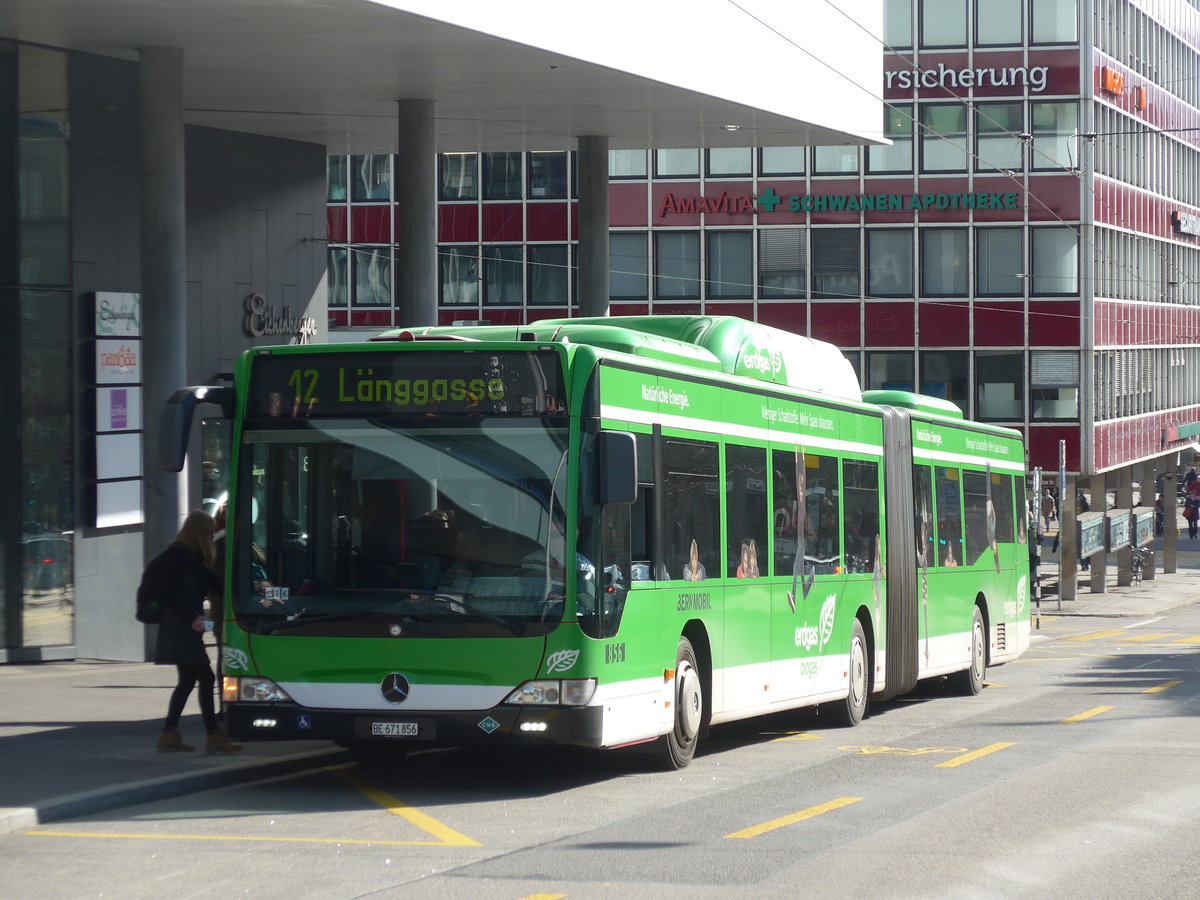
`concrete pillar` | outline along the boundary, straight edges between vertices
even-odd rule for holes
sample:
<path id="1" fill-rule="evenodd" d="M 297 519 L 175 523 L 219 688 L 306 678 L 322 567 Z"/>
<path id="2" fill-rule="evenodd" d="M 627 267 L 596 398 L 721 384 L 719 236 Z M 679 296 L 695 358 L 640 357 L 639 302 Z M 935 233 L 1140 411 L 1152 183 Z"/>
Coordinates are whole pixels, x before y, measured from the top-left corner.
<path id="1" fill-rule="evenodd" d="M 1177 527 L 1179 512 L 1177 504 L 1178 470 L 1172 457 L 1168 457 L 1164 463 L 1165 467 L 1162 491 L 1164 515 L 1163 554 L 1163 574 L 1171 574 L 1177 572 L 1178 525 Z"/>
<path id="2" fill-rule="evenodd" d="M 438 300 L 437 217 L 436 156 L 434 102 L 425 100 L 401 100 L 397 102 L 398 120 L 398 137 L 394 179 L 398 223 L 395 274 L 396 324 L 402 326 L 436 325 Z"/>
<path id="3" fill-rule="evenodd" d="M 1156 494 L 1156 473 L 1155 460 L 1146 461 L 1135 467 L 1136 476 L 1138 481 L 1135 499 L 1138 507 L 1154 509 Z M 1154 558 L 1142 569 L 1142 576 L 1143 580 L 1151 581 L 1155 579 L 1155 573 L 1158 562 L 1158 556 L 1156 552 Z M 1153 543 L 1144 548 L 1153 551 Z"/>
<path id="4" fill-rule="evenodd" d="M 1076 535 L 1076 512 L 1075 501 L 1078 486 L 1076 476 L 1068 475 L 1064 484 L 1060 487 L 1059 554 L 1059 596 L 1060 600 L 1073 601 L 1077 599 L 1078 563 L 1078 549 Z"/>
<path id="5" fill-rule="evenodd" d="M 158 469 L 158 431 L 166 399 L 176 390 L 188 384 L 187 345 L 185 209 L 185 140 L 182 99 L 183 51 L 175 48 L 144 48 L 139 51 L 141 242 L 141 288 L 143 388 L 144 549 L 147 559 L 161 551 L 175 536 L 188 501 L 181 476 Z"/>
<path id="6" fill-rule="evenodd" d="M 581 136 L 578 140 L 577 165 L 578 169 L 579 213 L 578 272 L 579 312 L 580 316 L 607 316 L 609 312 L 609 194 L 608 173 L 609 139 L 605 136 Z"/>
<path id="7" fill-rule="evenodd" d="M 1115 505 L 1118 510 L 1131 510 L 1133 506 L 1132 473 L 1132 466 L 1127 466 L 1115 473 Z M 1129 586 L 1132 582 L 1131 562 L 1132 556 L 1131 549 L 1127 546 L 1117 551 L 1117 586 Z"/>
<path id="8" fill-rule="evenodd" d="M 1106 593 L 1106 575 L 1108 559 L 1108 551 L 1102 550 L 1090 557 L 1090 589 L 1092 593 Z M 1104 513 L 1107 509 L 1107 491 L 1105 475 L 1093 475 L 1089 480 L 1090 508 L 1092 512 Z"/>

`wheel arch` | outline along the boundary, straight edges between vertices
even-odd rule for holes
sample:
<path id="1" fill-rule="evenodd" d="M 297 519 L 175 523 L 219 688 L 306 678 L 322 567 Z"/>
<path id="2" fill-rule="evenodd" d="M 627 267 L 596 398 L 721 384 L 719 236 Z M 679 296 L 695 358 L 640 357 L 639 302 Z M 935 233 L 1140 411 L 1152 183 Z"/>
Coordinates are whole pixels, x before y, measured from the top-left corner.
<path id="1" fill-rule="evenodd" d="M 870 697 L 874 690 L 876 679 L 876 654 L 877 644 L 875 630 L 873 626 L 870 610 L 864 605 L 857 610 L 855 617 L 862 628 L 866 644 L 867 668 L 867 696 Z"/>
<path id="2" fill-rule="evenodd" d="M 700 671 L 703 688 L 703 700 L 702 723 L 705 730 L 710 725 L 712 715 L 713 658 L 710 638 L 706 626 L 701 620 L 694 619 L 687 622 L 681 632 L 681 637 L 688 639 L 692 646 Z"/>
<path id="3" fill-rule="evenodd" d="M 983 620 L 984 632 L 985 637 L 984 641 L 985 663 L 989 665 L 992 663 L 991 642 L 991 627 L 992 625 L 988 601 L 984 594 L 980 591 L 975 598 L 974 608 L 979 609 Z"/>

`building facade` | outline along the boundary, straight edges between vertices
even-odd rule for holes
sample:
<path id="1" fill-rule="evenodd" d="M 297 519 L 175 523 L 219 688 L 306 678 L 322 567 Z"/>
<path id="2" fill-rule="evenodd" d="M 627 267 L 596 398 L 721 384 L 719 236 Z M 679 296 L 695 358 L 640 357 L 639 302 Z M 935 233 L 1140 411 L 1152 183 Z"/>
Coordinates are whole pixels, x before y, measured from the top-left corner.
<path id="1" fill-rule="evenodd" d="M 257 346 L 326 340 L 327 159 L 330 153 L 383 153 L 388 179 L 393 161 L 481 147 L 571 145 L 587 163 L 584 271 L 597 281 L 607 274 L 603 168 L 610 139 L 621 145 L 720 145 L 728 135 L 708 122 L 750 122 L 764 137 L 801 130 L 811 142 L 867 140 L 881 104 L 853 87 L 876 81 L 882 58 L 858 22 L 877 29 L 881 0 L 855 0 L 853 19 L 835 2 L 812 9 L 769 3 L 774 37 L 763 41 L 763 21 L 725 0 L 695 0 L 683 21 L 670 6 L 615 0 L 583 30 L 564 17 L 515 17 L 500 4 L 445 5 L 424 0 L 353 0 L 174 3 L 133 0 L 11 0 L 0 6 L 0 302 L 10 313 L 0 337 L 0 419 L 6 438 L 0 449 L 10 480 L 0 495 L 0 663 L 76 658 L 143 660 L 152 656 L 155 631 L 133 620 L 133 598 L 145 559 L 168 544 L 189 507 L 215 508 L 229 478 L 227 422 L 212 419 L 196 430 L 182 476 L 156 465 L 158 426 L 171 393 L 186 385 L 222 383 L 243 351 Z M 399 234 L 404 234 L 410 305 L 434 318 L 436 190 L 432 169 L 401 163 L 401 182 L 416 214 L 386 237 L 388 272 L 377 254 L 356 277 L 364 327 L 375 327 Z M 828 69 L 843 73 L 840 89 L 813 95 L 791 92 L 785 78 Z M 756 57 L 718 68 L 693 49 L 722 43 L 761 48 Z M 367 160 L 365 215 L 377 218 L 383 172 Z M 334 291 L 343 290 L 343 271 L 334 270 Z"/>
<path id="2" fill-rule="evenodd" d="M 741 316 L 834 342 L 853 363 L 865 388 L 904 388 L 951 399 L 970 417 L 1014 426 L 1027 434 L 1031 466 L 1058 473 L 1062 447 L 1068 472 L 1143 480 L 1171 467 L 1200 434 L 1200 92 L 1200 11 L 1182 0 L 889 0 L 884 5 L 883 146 L 755 147 L 749 132 L 744 148 L 613 150 L 610 155 L 610 309 L 612 314 L 691 313 Z M 579 306 L 573 266 L 578 223 L 571 152 L 442 154 L 438 159 L 439 320 L 514 323 L 572 314 Z M 391 202 L 393 176 L 388 156 L 331 157 L 329 168 L 330 339 L 394 324 L 392 249 L 405 210 Z"/>
<path id="3" fill-rule="evenodd" d="M 144 348 L 156 336 L 142 327 L 148 298 L 142 292 L 138 67 L 137 63 L 14 41 L 0 43 L 0 211 L 0 300 L 11 313 L 0 336 L 3 364 L 0 416 L 7 435 L 0 452 L 11 478 L 0 496 L 0 663 L 69 658 L 146 659 L 154 636 L 132 619 L 133 597 L 143 565 Z M 326 317 L 324 290 L 324 146 L 201 127 L 186 128 L 187 191 L 187 373 L 193 383 L 213 383 L 231 372 L 237 354 L 256 344 L 323 339 Z M 207 466 L 192 466 L 185 495 L 195 507 L 219 494 L 227 469 L 222 440 L 211 431 L 195 448 L 197 458 L 211 450 Z M 253 306 L 302 325 L 306 333 L 269 332 L 251 313 Z"/>

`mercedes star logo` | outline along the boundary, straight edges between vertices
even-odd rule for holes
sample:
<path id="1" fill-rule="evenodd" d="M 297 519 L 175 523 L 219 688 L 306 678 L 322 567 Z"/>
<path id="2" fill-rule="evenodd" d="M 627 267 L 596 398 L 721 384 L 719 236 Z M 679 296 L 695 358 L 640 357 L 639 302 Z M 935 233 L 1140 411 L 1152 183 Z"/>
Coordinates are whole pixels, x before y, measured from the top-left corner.
<path id="1" fill-rule="evenodd" d="M 388 702 L 396 704 L 404 702 L 410 693 L 410 685 L 407 679 L 401 674 L 393 673 L 384 678 L 380 686 L 382 695 Z"/>

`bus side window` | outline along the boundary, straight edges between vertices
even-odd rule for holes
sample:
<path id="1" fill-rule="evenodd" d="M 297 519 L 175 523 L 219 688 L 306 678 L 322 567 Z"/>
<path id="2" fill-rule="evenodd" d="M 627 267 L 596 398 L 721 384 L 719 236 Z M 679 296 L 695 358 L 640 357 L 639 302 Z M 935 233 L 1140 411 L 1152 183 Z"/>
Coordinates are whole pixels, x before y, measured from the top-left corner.
<path id="1" fill-rule="evenodd" d="M 974 565 L 989 547 L 987 500 L 988 502 L 988 482 L 986 476 L 981 472 L 963 471 L 963 482 L 965 539 L 965 555 L 961 562 Z"/>
<path id="2" fill-rule="evenodd" d="M 935 540 L 932 475 L 929 466 L 914 465 L 913 472 L 915 511 L 914 533 L 916 538 L 916 553 L 918 565 L 926 569 L 937 564 L 937 555 L 934 550 Z"/>
<path id="3" fill-rule="evenodd" d="M 948 467 L 936 467 L 935 472 L 936 498 L 936 531 L 938 548 L 937 563 L 941 567 L 952 568 L 959 566 L 962 560 L 962 504 L 959 489 L 961 481 L 960 469 Z"/>
<path id="4" fill-rule="evenodd" d="M 630 580 L 635 582 L 651 580 L 653 576 L 653 562 L 655 555 L 653 544 L 654 487 L 653 464 L 653 442 L 650 434 L 635 434 L 638 462 L 638 496 L 632 507 L 630 526 L 631 547 Z"/>
<path id="5" fill-rule="evenodd" d="M 873 572 L 876 541 L 879 531 L 879 498 L 878 463 L 848 460 L 843 463 L 844 501 L 844 527 L 846 571 L 852 573 Z"/>
<path id="6" fill-rule="evenodd" d="M 726 463 L 725 478 L 727 548 L 726 559 L 726 577 L 746 579 L 767 575 L 767 538 L 766 449 L 728 444 L 725 450 Z"/>
<path id="7" fill-rule="evenodd" d="M 1017 540 L 1015 530 L 1012 482 L 1012 477 L 1008 475 L 1003 475 L 993 472 L 990 477 L 991 481 L 991 495 L 996 517 L 996 538 L 999 543 L 1025 543 Z"/>
<path id="8" fill-rule="evenodd" d="M 665 441 L 664 462 L 664 491 L 663 504 L 669 524 L 666 536 L 666 566 L 673 579 L 706 580 L 710 571 L 713 577 L 719 577 L 721 570 L 719 558 L 720 495 L 718 479 L 718 446 L 712 442 L 675 439 Z M 691 549 L 695 543 L 695 560 Z"/>
<path id="9" fill-rule="evenodd" d="M 839 486 L 837 458 L 809 453 L 805 456 L 806 484 L 806 554 L 815 574 L 828 574 L 836 572 L 840 561 L 840 544 L 838 522 Z"/>

